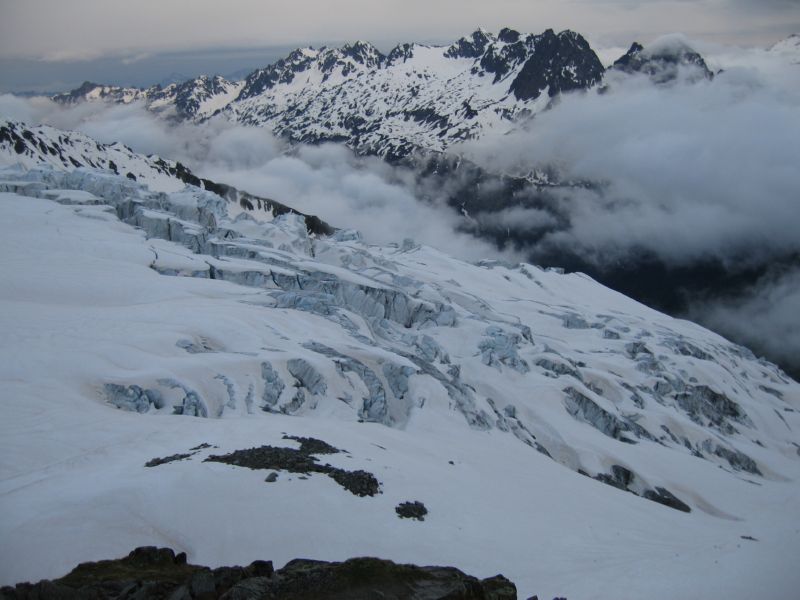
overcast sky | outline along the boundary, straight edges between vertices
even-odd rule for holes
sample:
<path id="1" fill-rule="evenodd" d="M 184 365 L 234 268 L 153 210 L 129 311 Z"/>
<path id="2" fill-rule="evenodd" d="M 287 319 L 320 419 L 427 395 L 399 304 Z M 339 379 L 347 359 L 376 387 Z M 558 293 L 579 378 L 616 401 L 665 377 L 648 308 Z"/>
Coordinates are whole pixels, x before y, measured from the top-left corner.
<path id="1" fill-rule="evenodd" d="M 505 26 L 536 34 L 547 28 L 577 30 L 589 38 L 595 48 L 628 46 L 633 40 L 647 42 L 665 33 L 682 32 L 694 39 L 717 43 L 765 46 L 800 30 L 800 0 L 300 0 L 0 0 L 0 91 L 61 90 L 88 79 L 110 83 L 141 85 L 152 84 L 173 75 L 194 76 L 202 72 L 228 74 L 269 64 L 295 46 L 365 39 L 386 50 L 399 41 L 444 42 L 454 40 L 480 26 L 496 31 Z"/>
<path id="2" fill-rule="evenodd" d="M 399 40 L 450 39 L 482 26 L 493 30 L 505 26 L 536 33 L 550 26 L 556 29 L 571 28 L 604 41 L 626 44 L 633 38 L 644 40 L 666 33 L 678 32 L 715 41 L 748 43 L 769 43 L 800 29 L 800 0 L 396 0 L 311 0 L 297 1 L 249 0 L 0 0 L 0 53 L 4 56 L 27 56 L 57 58 L 95 57 L 106 52 L 138 53 L 159 50 L 179 50 L 212 46 L 287 45 L 316 40 L 346 40 L 356 38 L 380 41 Z"/>

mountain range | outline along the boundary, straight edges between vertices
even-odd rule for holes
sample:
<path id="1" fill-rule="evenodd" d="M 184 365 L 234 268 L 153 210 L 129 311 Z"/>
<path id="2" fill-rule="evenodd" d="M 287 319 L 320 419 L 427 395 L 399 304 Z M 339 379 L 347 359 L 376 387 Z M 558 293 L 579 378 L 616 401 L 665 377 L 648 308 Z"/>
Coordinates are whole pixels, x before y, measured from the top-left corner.
<path id="1" fill-rule="evenodd" d="M 559 93 L 590 88 L 601 83 L 606 69 L 584 38 L 576 32 L 547 30 L 539 35 L 525 34 L 506 28 L 495 34 L 480 29 L 446 47 L 411 43 L 400 44 L 385 55 L 368 42 L 360 41 L 337 48 L 300 48 L 273 64 L 255 71 L 239 82 L 230 82 L 219 76 L 203 76 L 177 84 L 140 89 L 98 85 L 88 81 L 74 91 L 53 97 L 58 102 L 67 104 L 101 100 L 119 103 L 144 102 L 151 111 L 191 123 L 220 117 L 243 125 L 263 127 L 296 143 L 343 142 L 360 154 L 374 154 L 395 162 L 417 152 L 442 152 L 454 143 L 478 137 L 490 130 L 509 131 L 547 107 Z M 655 53 L 636 45 L 640 49 L 621 58 L 611 69 L 648 74 L 656 79 L 664 78 L 663 69 L 696 68 L 701 76 L 711 76 L 702 58 L 688 47 L 662 47 Z"/>

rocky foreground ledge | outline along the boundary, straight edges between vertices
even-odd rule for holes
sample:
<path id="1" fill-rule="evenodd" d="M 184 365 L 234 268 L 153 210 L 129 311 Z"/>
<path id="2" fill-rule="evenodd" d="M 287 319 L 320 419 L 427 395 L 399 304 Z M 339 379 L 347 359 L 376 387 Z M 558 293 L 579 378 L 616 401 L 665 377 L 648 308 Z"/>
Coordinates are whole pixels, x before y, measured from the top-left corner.
<path id="1" fill-rule="evenodd" d="M 502 575 L 480 580 L 451 567 L 403 565 L 375 558 L 356 558 L 341 562 L 328 562 L 302 559 L 291 560 L 283 569 L 275 570 L 271 561 L 256 561 L 245 567 L 220 567 L 215 569 L 189 564 L 185 553 L 177 554 L 170 548 L 140 547 L 121 559 L 82 563 L 67 575 L 57 580 L 18 584 L 14 587 L 0 588 L 0 599 L 70 600 L 75 599 L 160 599 L 179 600 L 202 599 L 248 600 L 263 599 L 299 600 L 303 599 L 332 600 L 381 598 L 387 600 L 516 600 L 516 586 Z"/>

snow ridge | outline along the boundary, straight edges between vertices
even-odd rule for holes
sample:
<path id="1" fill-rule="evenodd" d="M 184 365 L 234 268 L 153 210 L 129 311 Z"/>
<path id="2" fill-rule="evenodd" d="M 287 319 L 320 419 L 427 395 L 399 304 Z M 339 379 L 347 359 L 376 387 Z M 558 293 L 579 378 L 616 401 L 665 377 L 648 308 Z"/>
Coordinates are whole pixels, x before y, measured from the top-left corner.
<path id="1" fill-rule="evenodd" d="M 277 215 L 298 212 L 293 209 L 273 200 L 256 196 L 227 185 L 196 176 L 180 162 L 164 159 L 155 155 L 145 156 L 120 143 L 103 144 L 79 132 L 67 132 L 48 126 L 29 126 L 24 123 L 0 119 L 0 164 L 17 165 L 28 168 L 45 165 L 60 171 L 69 171 L 79 168 L 108 171 L 147 185 L 152 191 L 171 192 L 182 190 L 187 184 L 209 190 L 230 202 L 239 209 L 246 212 L 256 211 L 264 215 Z M 332 233 L 334 229 L 317 216 L 303 215 L 312 233 Z"/>

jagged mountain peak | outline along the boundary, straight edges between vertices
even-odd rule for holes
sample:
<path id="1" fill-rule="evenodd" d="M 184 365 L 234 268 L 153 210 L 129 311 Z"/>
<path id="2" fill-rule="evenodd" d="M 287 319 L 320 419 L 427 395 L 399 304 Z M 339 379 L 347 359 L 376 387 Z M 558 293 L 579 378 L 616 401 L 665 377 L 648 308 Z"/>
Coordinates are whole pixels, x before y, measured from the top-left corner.
<path id="1" fill-rule="evenodd" d="M 246 77 L 241 91 L 236 99 L 242 100 L 258 96 L 280 84 L 291 84 L 299 74 L 310 72 L 315 69 L 319 72 L 322 81 L 327 81 L 336 71 L 344 79 L 357 70 L 367 69 L 368 70 L 380 68 L 386 58 L 375 46 L 368 42 L 358 41 L 353 43 L 347 43 L 340 47 L 330 47 L 324 46 L 318 50 L 311 47 L 298 48 L 289 53 L 286 57 L 269 66 L 255 71 Z"/>
<path id="2" fill-rule="evenodd" d="M 358 39 L 356 42 L 344 44 L 340 49 L 343 54 L 350 57 L 363 64 L 368 64 L 372 61 L 376 64 L 380 63 L 385 57 L 372 43 Z"/>
<path id="3" fill-rule="evenodd" d="M 711 79 L 713 75 L 702 56 L 681 35 L 673 35 L 660 38 L 646 47 L 637 42 L 633 43 L 627 53 L 614 62 L 612 69 L 630 74 L 639 73 L 647 75 L 656 83 L 662 84 L 673 81 L 678 77 L 680 69 L 687 69 L 694 72 L 689 75 L 690 80 Z"/>
<path id="4" fill-rule="evenodd" d="M 362 40 L 336 47 L 298 48 L 269 66 L 253 71 L 241 82 L 230 82 L 221 78 L 202 77 L 162 89 L 156 87 L 145 90 L 88 85 L 69 94 L 54 98 L 59 101 L 101 100 L 126 103 L 141 100 L 154 112 L 166 111 L 186 120 L 202 121 L 216 116 L 246 125 L 265 126 L 290 140 L 311 143 L 329 141 L 344 142 L 360 153 L 378 154 L 392 160 L 402 158 L 417 150 L 440 152 L 451 144 L 479 136 L 491 128 L 512 129 L 517 118 L 527 117 L 546 107 L 548 99 L 560 93 L 589 87 L 599 82 L 604 68 L 584 38 L 576 32 L 547 30 L 539 34 L 524 34 L 506 27 L 496 34 L 480 28 L 450 45 L 435 46 L 412 43 L 400 44 L 384 56 L 373 44 Z"/>
<path id="5" fill-rule="evenodd" d="M 86 81 L 74 90 L 53 96 L 54 101 L 64 104 L 73 104 L 85 101 L 112 101 L 118 103 L 129 103 L 144 97 L 145 91 L 141 89 L 99 84 L 90 81 Z M 154 86 L 152 89 L 160 90 L 160 86 Z"/>
<path id="6" fill-rule="evenodd" d="M 500 30 L 498 34 L 498 40 L 502 42 L 509 43 L 513 43 L 518 41 L 520 37 L 520 32 L 506 27 Z"/>
<path id="7" fill-rule="evenodd" d="M 386 65 L 389 66 L 393 65 L 399 62 L 404 62 L 413 56 L 414 48 L 419 44 L 411 43 L 402 43 L 394 47 L 389 53 L 386 58 Z"/>
<path id="8" fill-rule="evenodd" d="M 469 35 L 461 38 L 446 49 L 445 54 L 448 58 L 478 58 L 482 56 L 486 50 L 488 45 L 496 40 L 495 36 L 482 28 L 479 28 Z"/>
<path id="9" fill-rule="evenodd" d="M 779 41 L 772 45 L 769 49 L 772 50 L 780 49 L 786 46 L 795 47 L 800 46 L 800 33 L 794 33 L 789 35 L 785 38 Z"/>
<path id="10" fill-rule="evenodd" d="M 357 41 L 353 43 L 348 43 L 336 48 L 322 48 L 318 58 L 319 66 L 323 73 L 330 74 L 338 67 L 341 71 L 342 76 L 345 77 L 358 68 L 362 67 L 366 69 L 379 69 L 386 58 L 375 46 L 368 42 L 362 41 Z"/>
<path id="11" fill-rule="evenodd" d="M 583 36 L 570 30 L 563 31 L 556 35 L 552 28 L 539 35 L 527 40 L 528 45 L 533 48 L 533 52 L 528 59 L 510 89 L 519 100 L 537 99 L 546 89 L 550 98 L 563 92 L 591 87 L 600 81 L 605 70 L 599 59 Z"/>

